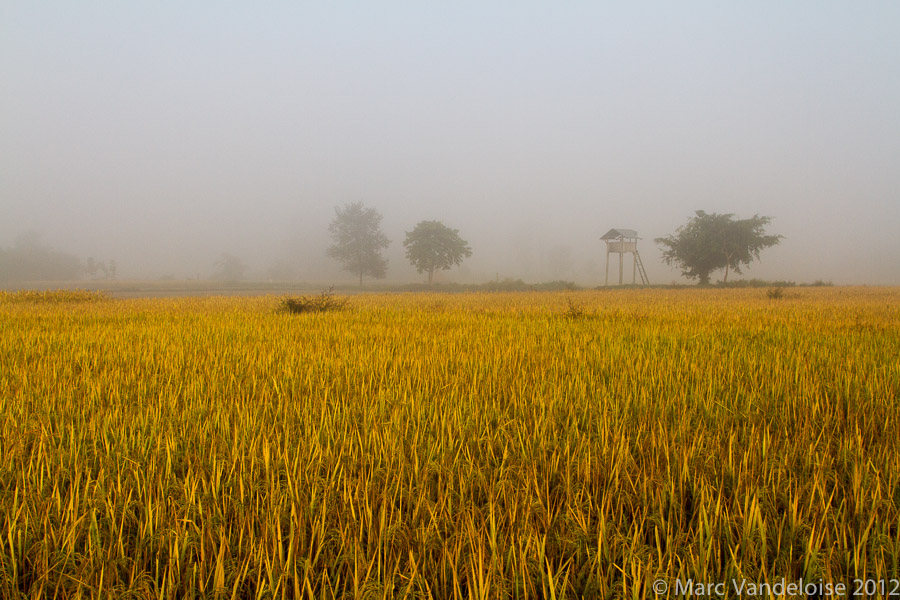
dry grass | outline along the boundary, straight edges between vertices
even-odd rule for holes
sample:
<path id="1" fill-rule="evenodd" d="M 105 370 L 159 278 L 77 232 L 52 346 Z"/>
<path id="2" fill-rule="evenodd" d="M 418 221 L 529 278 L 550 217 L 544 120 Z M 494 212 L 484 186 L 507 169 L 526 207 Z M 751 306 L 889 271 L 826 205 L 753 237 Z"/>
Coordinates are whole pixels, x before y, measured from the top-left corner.
<path id="1" fill-rule="evenodd" d="M 900 573 L 900 363 L 900 290 L 875 288 L 802 290 L 790 303 L 771 302 L 756 290 L 681 290 L 353 297 L 353 310 L 294 318 L 275 312 L 277 298 L 122 300 L 79 305 L 0 304 L 0 597 L 446 598 L 654 597 L 649 585 L 656 577 L 700 581 L 797 579 L 835 581 L 861 576 L 890 577 Z M 575 305 L 580 318 L 565 318 Z"/>

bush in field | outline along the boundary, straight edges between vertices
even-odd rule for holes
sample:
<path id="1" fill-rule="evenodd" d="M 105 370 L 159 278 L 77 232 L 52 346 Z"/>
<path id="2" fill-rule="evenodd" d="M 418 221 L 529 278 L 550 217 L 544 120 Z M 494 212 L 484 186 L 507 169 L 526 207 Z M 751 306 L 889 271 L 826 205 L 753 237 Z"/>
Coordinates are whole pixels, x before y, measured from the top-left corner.
<path id="1" fill-rule="evenodd" d="M 316 296 L 307 296 L 293 297 L 289 296 L 282 299 L 280 306 L 281 311 L 293 314 L 331 312 L 345 309 L 348 301 L 347 298 L 336 297 L 332 288 Z"/>
<path id="2" fill-rule="evenodd" d="M 733 288 L 746 288 L 777 287 L 781 288 L 786 287 L 798 287 L 797 283 L 793 281 L 779 280 L 766 280 L 755 278 L 747 280 L 743 279 L 726 282 L 717 282 L 716 287 Z"/>
<path id="3" fill-rule="evenodd" d="M 483 284 L 468 287 L 472 291 L 499 292 L 526 291 L 574 291 L 580 288 L 573 282 L 560 280 L 531 284 L 519 279 L 506 278 L 498 281 L 490 281 Z"/>
<path id="4" fill-rule="evenodd" d="M 585 317 L 586 313 L 584 309 L 581 305 L 575 303 L 571 298 L 567 298 L 567 308 L 564 315 L 568 318 L 575 320 L 581 319 Z"/>

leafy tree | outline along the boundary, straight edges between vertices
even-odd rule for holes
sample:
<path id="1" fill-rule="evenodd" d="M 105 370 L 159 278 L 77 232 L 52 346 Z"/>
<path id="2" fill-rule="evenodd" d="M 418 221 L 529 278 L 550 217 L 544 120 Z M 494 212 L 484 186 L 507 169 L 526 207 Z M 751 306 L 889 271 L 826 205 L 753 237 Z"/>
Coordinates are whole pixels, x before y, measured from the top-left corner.
<path id="1" fill-rule="evenodd" d="M 214 279 L 230 282 L 235 282 L 242 279 L 248 269 L 247 265 L 238 257 L 229 253 L 222 253 L 216 264 L 216 271 L 214 274 Z"/>
<path id="2" fill-rule="evenodd" d="M 382 278 L 386 276 L 387 259 L 382 256 L 381 251 L 389 246 L 390 242 L 381 230 L 380 225 L 382 216 L 376 209 L 365 207 L 362 202 L 357 201 L 335 209 L 335 217 L 329 227 L 333 243 L 327 250 L 327 255 L 341 262 L 344 270 L 358 275 L 360 287 L 364 276 Z"/>
<path id="3" fill-rule="evenodd" d="M 458 236 L 458 230 L 449 228 L 439 221 L 421 221 L 411 232 L 407 232 L 404 244 L 406 248 L 406 256 L 415 267 L 419 273 L 428 273 L 428 283 L 432 284 L 435 269 L 446 270 L 461 263 L 463 258 L 471 256 L 472 252 L 467 242 Z"/>
<path id="4" fill-rule="evenodd" d="M 732 214 L 710 214 L 698 209 L 695 217 L 677 230 L 677 235 L 657 238 L 656 243 L 666 248 L 663 253 L 663 260 L 670 265 L 674 264 L 680 267 L 684 276 L 694 279 L 699 278 L 701 284 L 708 284 L 713 271 L 725 268 L 724 279 L 726 283 L 730 269 L 741 274 L 741 265 L 749 265 L 754 258 L 758 260 L 761 250 L 778 244 L 784 236 L 778 235 L 766 235 L 765 228 L 773 218 L 755 215 L 750 219 L 734 220 Z"/>

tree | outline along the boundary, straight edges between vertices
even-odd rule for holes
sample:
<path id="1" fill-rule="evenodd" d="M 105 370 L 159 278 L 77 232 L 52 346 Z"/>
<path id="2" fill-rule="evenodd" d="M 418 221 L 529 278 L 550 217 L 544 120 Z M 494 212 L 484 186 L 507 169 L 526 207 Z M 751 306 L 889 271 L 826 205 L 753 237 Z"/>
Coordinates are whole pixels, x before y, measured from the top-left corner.
<path id="1" fill-rule="evenodd" d="M 387 259 L 382 256 L 381 251 L 389 246 L 390 242 L 379 227 L 383 216 L 375 209 L 365 207 L 362 202 L 357 201 L 335 209 L 335 217 L 329 227 L 333 243 L 327 250 L 327 255 L 343 263 L 343 269 L 359 276 L 360 287 L 364 276 L 382 278 L 386 276 Z"/>
<path id="2" fill-rule="evenodd" d="M 217 269 L 212 278 L 229 282 L 234 282 L 242 280 L 248 268 L 246 264 L 238 257 L 229 253 L 222 253 L 216 264 Z"/>
<path id="3" fill-rule="evenodd" d="M 110 279 L 110 270 L 104 262 L 98 262 L 92 257 L 88 257 L 84 270 L 92 278 L 96 279 L 99 272 L 102 271 L 104 279 Z"/>
<path id="4" fill-rule="evenodd" d="M 726 283 L 730 269 L 741 274 L 741 265 L 749 265 L 754 258 L 758 260 L 761 250 L 778 244 L 783 236 L 765 234 L 765 228 L 773 218 L 755 215 L 750 219 L 734 220 L 732 214 L 710 214 L 698 209 L 695 217 L 677 230 L 677 235 L 655 239 L 656 243 L 667 248 L 663 253 L 663 261 L 670 265 L 674 264 L 680 267 L 684 276 L 694 279 L 699 278 L 701 284 L 708 284 L 713 271 L 725 268 L 724 279 Z"/>
<path id="5" fill-rule="evenodd" d="M 406 248 L 406 256 L 415 267 L 419 273 L 428 273 L 428 284 L 432 284 L 435 269 L 446 270 L 461 263 L 463 258 L 471 256 L 472 252 L 466 241 L 459 237 L 458 230 L 449 228 L 439 221 L 421 221 L 411 232 L 407 232 L 404 244 Z"/>

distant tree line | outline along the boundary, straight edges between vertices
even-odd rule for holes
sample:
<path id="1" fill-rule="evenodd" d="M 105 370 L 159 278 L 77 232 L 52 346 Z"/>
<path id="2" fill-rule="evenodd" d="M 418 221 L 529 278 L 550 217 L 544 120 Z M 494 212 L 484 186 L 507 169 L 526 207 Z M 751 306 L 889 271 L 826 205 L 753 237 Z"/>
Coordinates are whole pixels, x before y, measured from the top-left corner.
<path id="1" fill-rule="evenodd" d="M 85 274 L 92 279 L 104 279 L 113 280 L 117 278 L 118 266 L 116 260 L 98 261 L 91 256 L 83 264 L 76 256 L 55 249 L 43 243 L 36 232 L 28 232 L 18 236 L 11 247 L 0 249 L 0 283 L 7 284 L 34 281 L 69 281 L 80 280 Z"/>
<path id="2" fill-rule="evenodd" d="M 30 232 L 19 236 L 11 247 L 0 249 L 0 281 L 6 283 L 27 281 L 72 280 L 78 279 L 82 276 L 83 270 L 82 264 L 77 257 L 51 248 L 43 244 L 36 233 Z"/>
<path id="3" fill-rule="evenodd" d="M 740 274 L 743 267 L 758 259 L 762 250 L 777 245 L 784 237 L 764 231 L 773 218 L 758 215 L 745 219 L 735 219 L 733 214 L 707 213 L 699 209 L 692 218 L 673 235 L 657 238 L 656 243 L 664 248 L 662 256 L 664 262 L 680 267 L 684 276 L 708 285 L 713 271 L 724 269 L 724 283 L 732 270 Z M 381 228 L 382 215 L 375 209 L 357 201 L 335 208 L 335 215 L 329 226 L 332 242 L 326 251 L 327 255 L 341 263 L 343 269 L 355 275 L 362 286 L 364 277 L 385 278 L 388 260 L 382 253 L 391 243 Z M 92 278 L 115 279 L 118 274 L 116 261 L 101 262 L 89 257 L 84 265 L 74 256 L 45 246 L 36 233 L 30 232 L 19 236 L 10 248 L 0 248 L 0 283 L 34 281 L 75 280 L 86 274 Z M 419 273 L 427 275 L 427 284 L 433 284 L 435 272 L 458 266 L 472 254 L 472 249 L 458 232 L 437 220 L 423 220 L 407 233 L 403 243 L 406 257 Z M 216 263 L 215 280 L 236 281 L 244 278 L 248 268 L 237 256 L 224 252 Z M 571 262 L 571 257 L 562 250 L 553 255 L 554 261 L 563 266 Z M 285 272 L 286 266 L 280 265 L 270 276 Z"/>
<path id="4" fill-rule="evenodd" d="M 741 269 L 760 257 L 760 251 L 780 243 L 784 236 L 769 234 L 764 231 L 773 218 L 758 215 L 745 219 L 735 219 L 733 214 L 707 213 L 699 209 L 686 225 L 678 228 L 676 234 L 655 239 L 656 243 L 665 248 L 661 257 L 667 264 L 680 266 L 684 277 L 698 279 L 700 284 L 708 284 L 713 271 L 724 269 L 724 280 L 727 284 L 729 272 L 742 273 Z M 328 255 L 342 263 L 343 269 L 357 276 L 361 285 L 365 276 L 384 278 L 386 274 L 387 260 L 381 252 L 391 244 L 380 228 L 382 216 L 376 209 L 364 206 L 362 202 L 354 202 L 335 209 L 335 216 L 329 227 L 333 242 L 327 251 Z M 460 237 L 458 230 L 449 228 L 438 220 L 419 222 L 412 230 L 407 232 L 403 244 L 406 249 L 406 257 L 419 273 L 426 273 L 428 284 L 432 284 L 435 271 L 448 269 L 461 264 L 462 260 L 471 256 L 472 252 L 467 242 Z M 566 257 L 560 253 L 559 262 L 564 262 Z"/>

